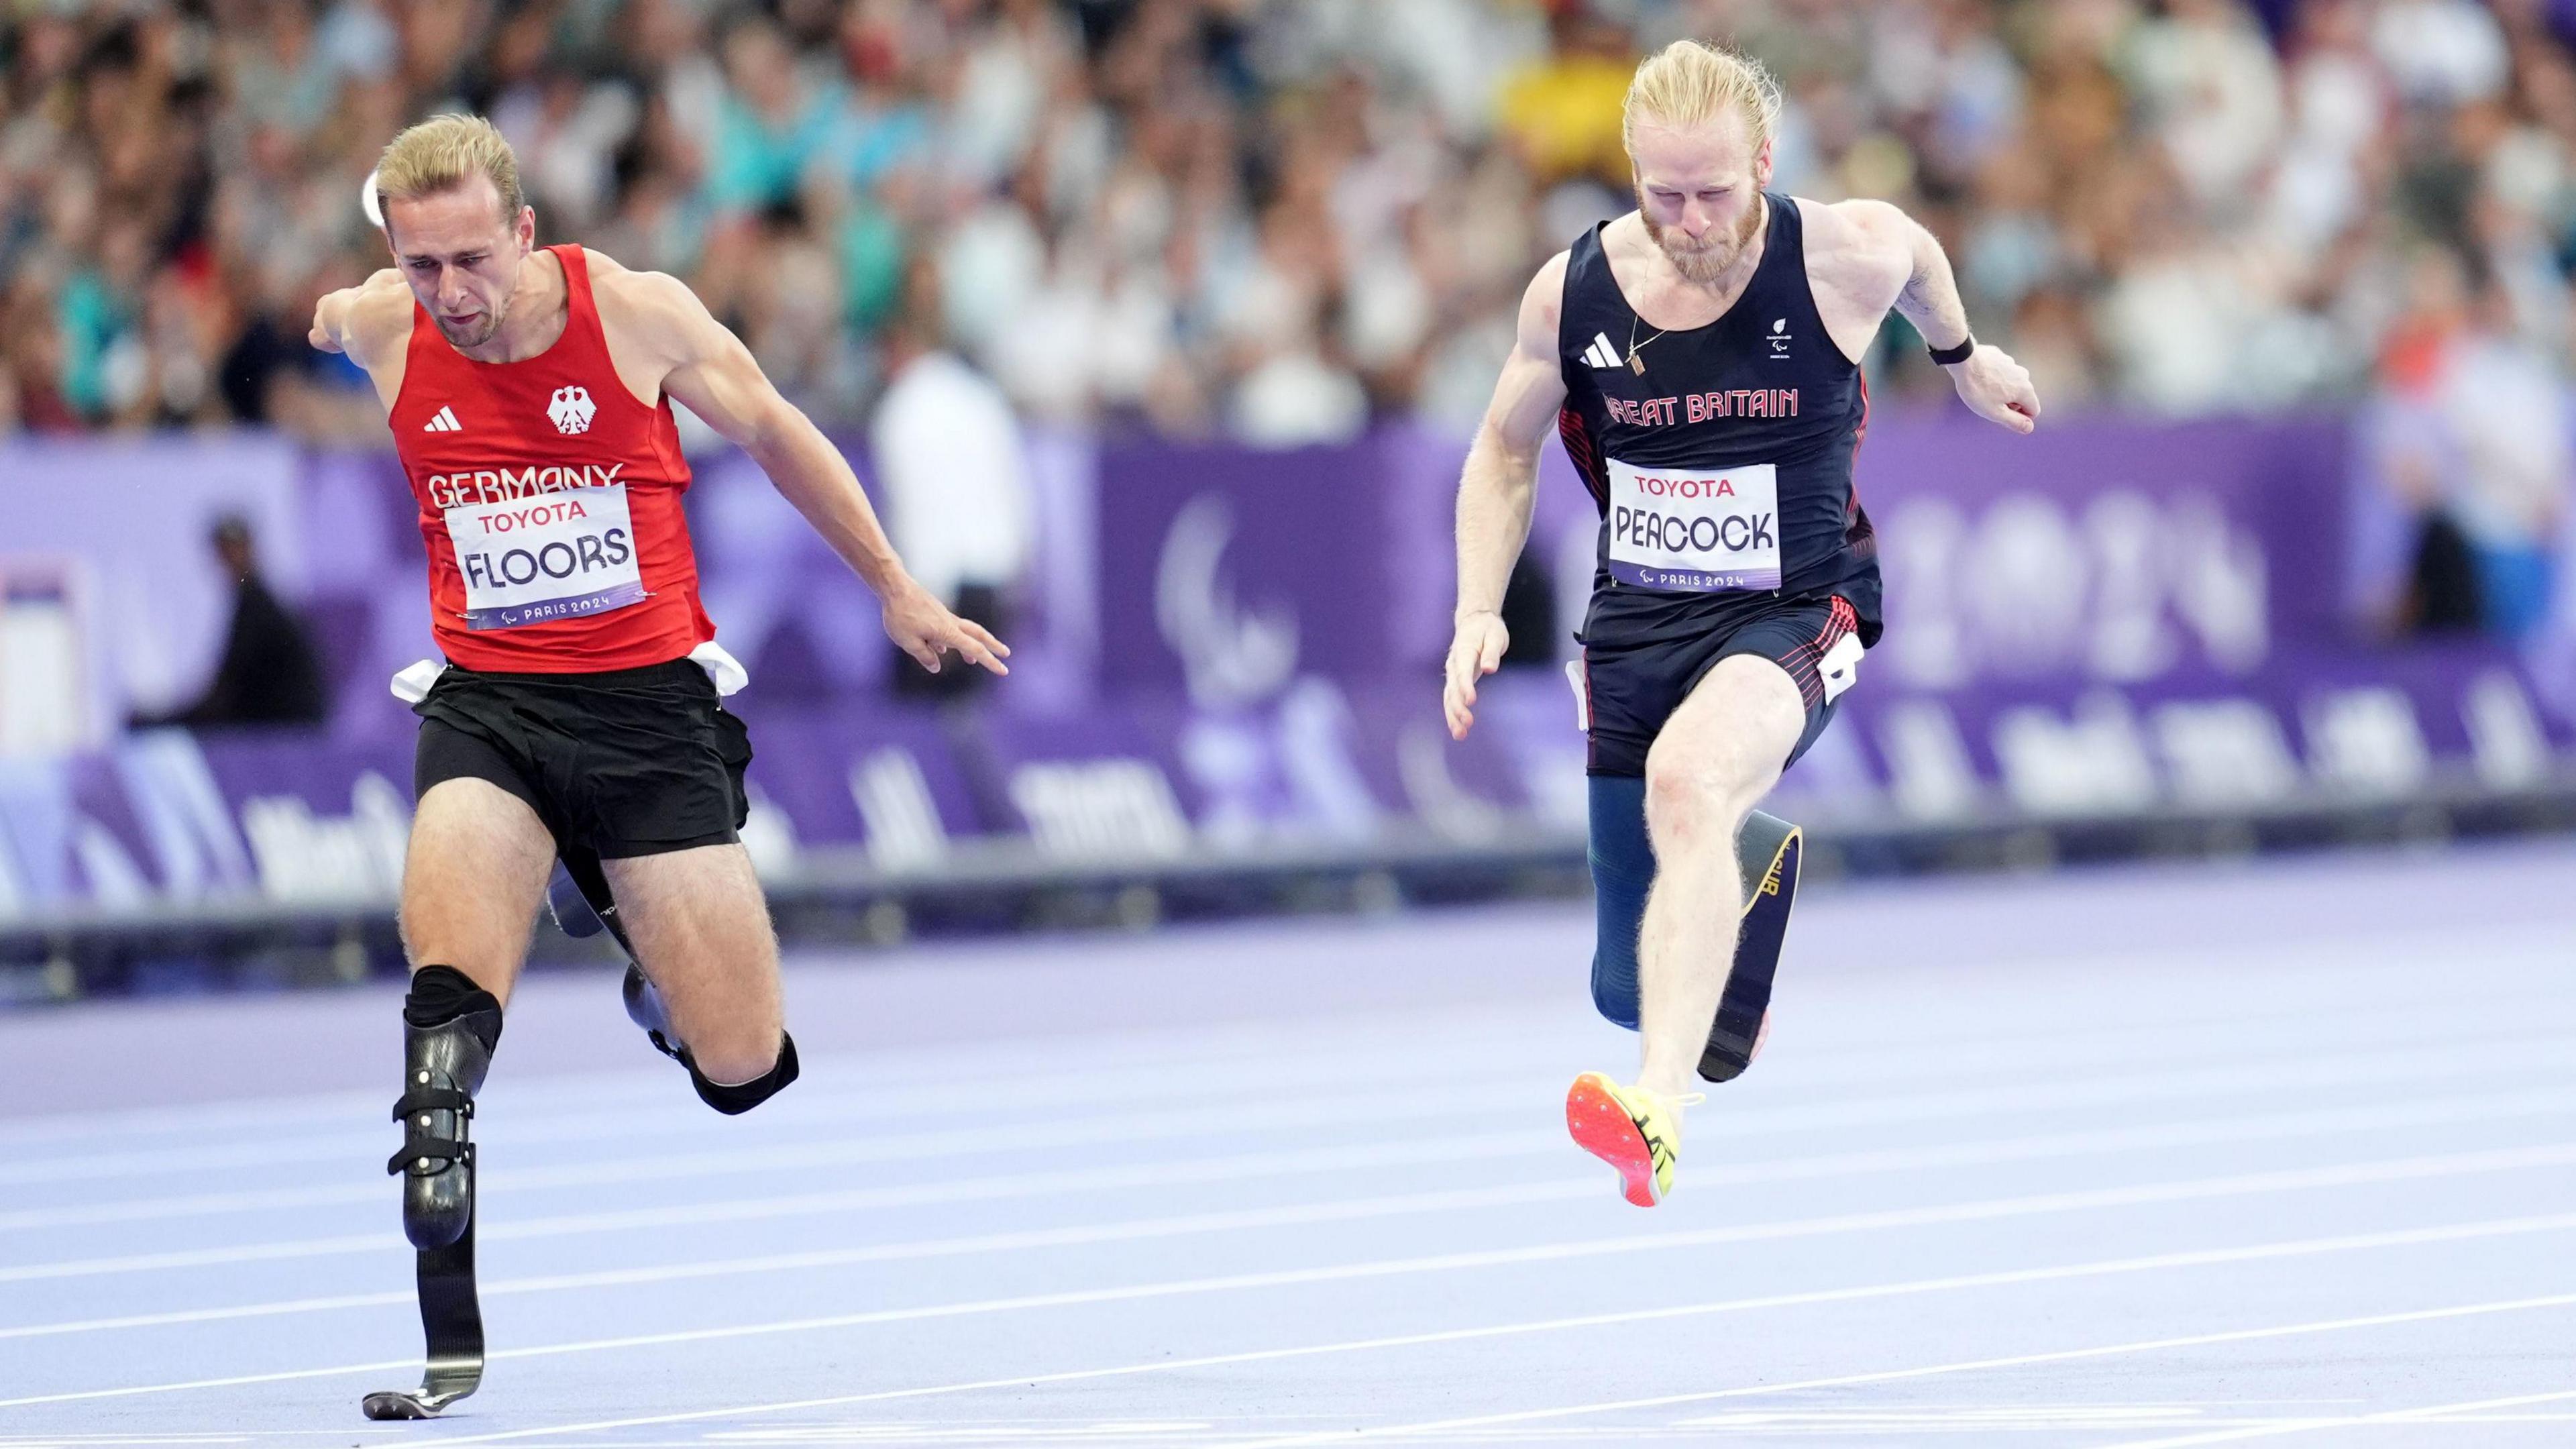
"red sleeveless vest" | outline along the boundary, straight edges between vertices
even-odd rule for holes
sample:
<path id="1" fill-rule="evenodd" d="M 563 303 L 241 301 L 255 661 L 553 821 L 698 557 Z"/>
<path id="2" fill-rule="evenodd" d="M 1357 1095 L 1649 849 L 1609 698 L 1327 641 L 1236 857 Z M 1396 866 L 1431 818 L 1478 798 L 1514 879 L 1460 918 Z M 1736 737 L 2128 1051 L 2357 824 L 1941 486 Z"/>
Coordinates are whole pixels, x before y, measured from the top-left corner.
<path id="1" fill-rule="evenodd" d="M 639 667 L 682 658 L 716 632 L 699 603 L 696 567 L 681 500 L 691 480 L 667 397 L 648 407 L 628 390 L 611 362 L 581 246 L 547 247 L 564 269 L 570 312 L 563 334 L 544 353 L 515 363 L 479 363 L 456 352 L 416 302 L 403 385 L 388 419 L 414 495 L 427 548 L 434 634 L 449 662 L 469 669 L 535 673 L 593 672 Z"/>

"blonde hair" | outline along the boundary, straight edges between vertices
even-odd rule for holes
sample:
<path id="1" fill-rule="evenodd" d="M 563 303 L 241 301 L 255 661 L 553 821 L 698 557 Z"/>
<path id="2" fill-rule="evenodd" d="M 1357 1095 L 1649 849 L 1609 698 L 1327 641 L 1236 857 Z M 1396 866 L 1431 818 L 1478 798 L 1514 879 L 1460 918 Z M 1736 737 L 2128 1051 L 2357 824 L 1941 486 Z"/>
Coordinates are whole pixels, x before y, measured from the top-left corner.
<path id="1" fill-rule="evenodd" d="M 517 161 L 513 148 L 492 123 L 479 116 L 444 113 L 406 128 L 384 149 L 373 179 L 379 213 L 391 200 L 414 199 L 452 189 L 478 174 L 489 179 L 499 197 L 504 223 L 515 221 L 524 203 Z"/>
<path id="2" fill-rule="evenodd" d="M 1625 97 L 1622 120 L 1622 142 L 1633 158 L 1635 131 L 1641 115 L 1676 129 L 1705 123 L 1730 106 L 1746 121 L 1752 149 L 1756 152 L 1776 133 L 1783 98 L 1777 82 L 1760 62 L 1712 43 L 1692 38 L 1675 41 L 1639 63 Z"/>

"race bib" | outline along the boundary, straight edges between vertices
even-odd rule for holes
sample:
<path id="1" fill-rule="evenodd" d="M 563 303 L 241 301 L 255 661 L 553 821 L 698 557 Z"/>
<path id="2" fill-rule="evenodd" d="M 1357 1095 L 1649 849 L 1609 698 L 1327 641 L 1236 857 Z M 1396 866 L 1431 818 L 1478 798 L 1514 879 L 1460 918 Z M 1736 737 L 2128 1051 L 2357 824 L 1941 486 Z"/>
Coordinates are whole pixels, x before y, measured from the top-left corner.
<path id="1" fill-rule="evenodd" d="M 501 502 L 465 504 L 446 509 L 444 516 L 466 591 L 465 621 L 470 630 L 502 629 L 588 616 L 629 606 L 645 599 L 625 484 L 567 490 Z"/>
<path id="2" fill-rule="evenodd" d="M 1777 589 L 1782 581 L 1775 465 L 1759 464 L 1724 470 L 1648 469 L 1610 458 L 1609 567 L 1614 578 L 1626 584 L 1668 591 L 1706 592 Z"/>

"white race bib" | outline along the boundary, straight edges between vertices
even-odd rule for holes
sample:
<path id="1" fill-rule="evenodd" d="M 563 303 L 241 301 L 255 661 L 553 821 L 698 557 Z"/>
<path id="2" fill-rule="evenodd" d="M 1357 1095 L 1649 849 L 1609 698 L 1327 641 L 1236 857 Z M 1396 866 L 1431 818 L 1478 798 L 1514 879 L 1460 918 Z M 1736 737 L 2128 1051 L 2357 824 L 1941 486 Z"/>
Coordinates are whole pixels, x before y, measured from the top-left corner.
<path id="1" fill-rule="evenodd" d="M 446 526 L 466 589 L 466 624 L 474 630 L 509 628 L 592 615 L 628 606 L 646 599 L 624 483 L 541 494 L 502 502 L 463 504 L 445 509 Z"/>
<path id="2" fill-rule="evenodd" d="M 1609 568 L 1621 583 L 1668 591 L 1704 592 L 1777 589 L 1782 581 L 1775 465 L 1757 464 L 1720 471 L 1670 468 L 1648 469 L 1610 458 Z"/>

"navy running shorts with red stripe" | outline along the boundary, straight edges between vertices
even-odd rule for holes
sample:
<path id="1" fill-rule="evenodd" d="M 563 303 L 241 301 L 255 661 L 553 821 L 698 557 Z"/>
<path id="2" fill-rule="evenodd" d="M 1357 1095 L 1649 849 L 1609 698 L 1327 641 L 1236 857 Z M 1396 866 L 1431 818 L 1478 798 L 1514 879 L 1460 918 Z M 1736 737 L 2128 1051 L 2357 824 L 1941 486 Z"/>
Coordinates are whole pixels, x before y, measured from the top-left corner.
<path id="1" fill-rule="evenodd" d="M 1588 775 L 1643 777 L 1649 749 L 1666 720 L 1720 659 L 1739 654 L 1755 654 L 1777 663 L 1800 686 L 1807 721 L 1788 759 L 1794 763 L 1821 734 L 1854 676 L 1861 651 L 1860 622 L 1851 603 L 1838 593 L 1779 599 L 1714 627 L 1682 637 L 1651 637 L 1614 643 L 1588 635 L 1584 640 L 1582 668 L 1589 739 Z"/>

